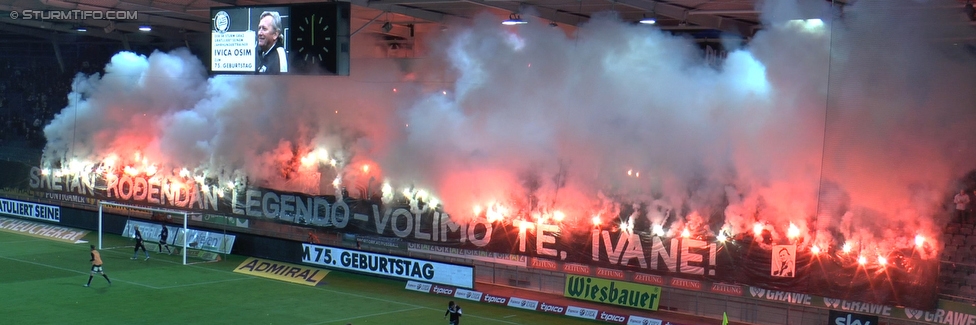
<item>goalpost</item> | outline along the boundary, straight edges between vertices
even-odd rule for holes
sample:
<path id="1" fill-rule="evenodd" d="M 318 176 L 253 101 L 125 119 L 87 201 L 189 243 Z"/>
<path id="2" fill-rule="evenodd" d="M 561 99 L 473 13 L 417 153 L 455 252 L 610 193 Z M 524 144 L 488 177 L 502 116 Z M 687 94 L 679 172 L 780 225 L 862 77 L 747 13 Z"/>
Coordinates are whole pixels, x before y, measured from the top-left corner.
<path id="1" fill-rule="evenodd" d="M 101 202 L 100 200 L 98 207 L 98 249 L 103 249 L 103 244 L 102 238 L 103 236 L 103 207 L 108 206 L 154 212 L 164 213 L 170 215 L 182 216 L 182 228 L 179 230 L 183 233 L 181 246 L 182 264 L 187 266 L 187 252 L 189 247 L 187 244 L 188 220 L 191 215 L 199 215 L 201 213 L 145 207 L 109 202 Z M 174 239 L 181 237 L 178 231 L 176 234 L 170 234 Z M 166 227 L 165 222 L 161 227 Z M 124 230 L 122 235 L 125 236 Z"/>

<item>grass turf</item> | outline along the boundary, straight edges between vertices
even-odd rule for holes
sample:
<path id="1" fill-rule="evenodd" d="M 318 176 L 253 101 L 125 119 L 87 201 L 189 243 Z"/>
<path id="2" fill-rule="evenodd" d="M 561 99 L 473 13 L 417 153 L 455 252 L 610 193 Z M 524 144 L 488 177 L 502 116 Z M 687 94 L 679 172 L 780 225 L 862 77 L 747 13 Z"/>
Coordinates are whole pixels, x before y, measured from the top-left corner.
<path id="1" fill-rule="evenodd" d="M 148 262 L 140 251 L 140 259 L 132 260 L 132 242 L 119 236 L 105 236 L 104 247 L 120 247 L 101 251 L 105 271 L 112 281 L 111 286 L 97 273 L 90 288 L 82 286 L 87 282 L 90 266 L 89 244 L 71 244 L 0 231 L 0 301 L 3 305 L 2 322 L 12 324 L 123 324 L 142 323 L 165 324 L 384 324 L 448 324 L 442 317 L 450 298 L 404 290 L 405 282 L 336 271 L 331 271 L 317 287 L 311 287 L 236 273 L 232 271 L 245 259 L 241 256 L 228 256 L 221 262 L 183 266 L 178 256 L 152 253 Z M 462 324 L 526 324 L 541 325 L 552 324 L 569 325 L 602 323 L 461 300 L 457 302 L 465 309 Z M 97 234 L 89 234 L 85 239 L 95 243 Z"/>

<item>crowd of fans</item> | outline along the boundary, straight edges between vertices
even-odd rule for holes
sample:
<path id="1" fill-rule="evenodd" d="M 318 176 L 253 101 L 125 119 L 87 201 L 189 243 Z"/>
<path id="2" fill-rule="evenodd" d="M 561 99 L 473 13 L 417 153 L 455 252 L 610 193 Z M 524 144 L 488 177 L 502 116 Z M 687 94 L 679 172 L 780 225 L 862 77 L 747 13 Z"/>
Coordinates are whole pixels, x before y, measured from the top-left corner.
<path id="1" fill-rule="evenodd" d="M 67 105 L 67 98 L 74 76 L 80 72 L 88 74 L 96 71 L 89 62 L 83 61 L 73 64 L 66 62 L 63 72 L 53 54 L 50 58 L 38 57 L 27 60 L 20 58 L 0 58 L 0 120 L 0 146 L 27 146 L 33 148 L 43 148 L 44 142 L 43 128 Z"/>
<path id="2" fill-rule="evenodd" d="M 27 57 L 0 54 L 0 147 L 21 147 L 33 149 L 42 149 L 46 142 L 43 132 L 44 127 L 66 106 L 72 82 L 78 73 L 88 74 L 99 73 L 113 50 L 102 48 L 100 52 L 93 55 L 93 51 L 79 48 L 76 56 L 62 56 L 60 62 L 54 54 Z M 976 269 L 976 230 L 971 230 L 976 221 L 976 170 L 966 176 L 967 188 L 954 195 L 952 204 L 955 215 L 945 234 L 946 246 L 943 253 L 940 281 L 940 290 L 943 298 L 968 302 L 976 302 Z M 344 197 L 351 197 L 344 188 Z M 64 64 L 63 70 L 59 62 Z"/>

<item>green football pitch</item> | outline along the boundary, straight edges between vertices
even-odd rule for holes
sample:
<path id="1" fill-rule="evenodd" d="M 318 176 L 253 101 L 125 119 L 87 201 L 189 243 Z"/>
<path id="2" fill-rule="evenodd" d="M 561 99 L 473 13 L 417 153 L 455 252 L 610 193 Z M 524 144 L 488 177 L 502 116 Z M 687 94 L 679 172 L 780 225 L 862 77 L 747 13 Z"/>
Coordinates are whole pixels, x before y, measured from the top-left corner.
<path id="1" fill-rule="evenodd" d="M 132 260 L 132 242 L 119 236 L 105 236 L 103 246 L 117 248 L 101 250 L 105 270 L 112 281 L 111 286 L 97 274 L 89 287 L 82 286 L 87 282 L 90 266 L 89 244 L 71 244 L 0 231 L 0 323 L 13 324 L 271 324 L 380 324 L 384 325 L 411 324 L 448 324 L 443 315 L 450 298 L 404 290 L 405 282 L 336 271 L 330 272 L 318 286 L 312 287 L 232 272 L 246 257 L 230 255 L 218 262 L 182 266 L 180 256 L 151 253 L 152 258 Z M 553 324 L 568 325 L 601 323 L 474 302 L 459 301 L 465 311 L 461 324 L 531 324 L 538 325 Z M 85 239 L 94 243 L 97 234 L 89 234 Z"/>

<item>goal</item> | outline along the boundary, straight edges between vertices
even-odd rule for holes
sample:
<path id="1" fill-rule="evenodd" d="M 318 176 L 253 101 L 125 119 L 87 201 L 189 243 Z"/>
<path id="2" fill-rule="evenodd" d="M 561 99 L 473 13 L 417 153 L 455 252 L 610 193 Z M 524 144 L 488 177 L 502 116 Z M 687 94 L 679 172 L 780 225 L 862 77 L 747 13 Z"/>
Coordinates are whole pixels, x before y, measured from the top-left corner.
<path id="1" fill-rule="evenodd" d="M 180 247 L 179 251 L 182 256 L 182 264 L 186 265 L 196 263 L 188 263 L 187 258 L 189 249 L 186 247 L 193 247 L 187 245 L 189 232 L 188 221 L 191 216 L 197 216 L 201 213 L 147 207 L 116 203 L 114 202 L 99 202 L 98 211 L 98 248 L 103 249 L 103 232 L 104 210 L 106 206 L 115 208 L 137 210 L 152 213 L 162 213 L 169 216 L 182 218 L 181 228 L 177 228 L 175 232 L 171 231 L 169 237 L 168 243 L 175 248 Z M 134 236 L 133 225 L 138 225 L 142 231 L 145 244 L 156 244 L 159 240 L 159 231 L 164 227 L 175 228 L 170 227 L 165 224 L 159 224 L 137 221 L 128 221 L 122 234 L 125 238 Z"/>

